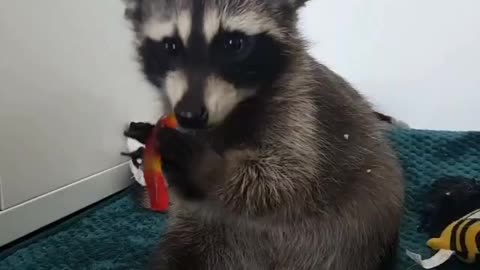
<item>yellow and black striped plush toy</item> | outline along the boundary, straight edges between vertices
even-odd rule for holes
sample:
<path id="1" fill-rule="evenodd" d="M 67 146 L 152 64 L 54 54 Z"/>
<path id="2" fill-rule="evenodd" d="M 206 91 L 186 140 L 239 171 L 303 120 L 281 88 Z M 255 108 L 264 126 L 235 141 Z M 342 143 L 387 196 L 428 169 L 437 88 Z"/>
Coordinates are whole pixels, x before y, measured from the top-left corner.
<path id="1" fill-rule="evenodd" d="M 471 213 L 452 223 L 446 227 L 439 238 L 433 238 L 428 241 L 427 245 L 434 250 L 449 250 L 454 251 L 457 257 L 461 260 L 467 263 L 471 263 L 480 262 L 480 209 L 479 209 Z"/>

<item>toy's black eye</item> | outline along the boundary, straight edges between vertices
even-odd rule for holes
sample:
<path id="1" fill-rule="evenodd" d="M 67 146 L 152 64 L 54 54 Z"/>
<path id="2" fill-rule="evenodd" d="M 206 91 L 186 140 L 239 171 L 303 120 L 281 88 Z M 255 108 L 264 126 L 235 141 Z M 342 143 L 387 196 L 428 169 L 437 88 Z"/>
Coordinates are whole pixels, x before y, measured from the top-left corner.
<path id="1" fill-rule="evenodd" d="M 162 42 L 163 48 L 169 55 L 176 56 L 180 54 L 182 49 L 182 45 L 180 41 L 180 40 L 173 38 L 167 38 Z"/>

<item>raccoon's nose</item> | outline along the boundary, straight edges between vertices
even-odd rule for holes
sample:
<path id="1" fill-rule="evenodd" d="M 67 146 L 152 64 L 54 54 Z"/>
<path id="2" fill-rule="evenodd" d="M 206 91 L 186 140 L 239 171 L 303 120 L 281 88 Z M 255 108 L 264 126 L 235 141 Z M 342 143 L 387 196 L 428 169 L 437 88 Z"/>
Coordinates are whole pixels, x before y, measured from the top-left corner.
<path id="1" fill-rule="evenodd" d="M 207 127 L 208 121 L 208 112 L 206 108 L 202 106 L 202 107 L 197 110 L 186 110 L 176 109 L 175 112 L 176 117 L 178 122 L 180 126 L 184 128 L 195 129 L 201 129 Z"/>

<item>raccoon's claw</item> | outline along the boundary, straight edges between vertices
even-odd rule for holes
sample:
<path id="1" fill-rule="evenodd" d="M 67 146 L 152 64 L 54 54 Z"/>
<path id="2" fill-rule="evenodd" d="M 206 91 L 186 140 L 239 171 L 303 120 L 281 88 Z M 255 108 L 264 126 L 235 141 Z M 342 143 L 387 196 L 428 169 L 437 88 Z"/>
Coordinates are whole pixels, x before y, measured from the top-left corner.
<path id="1" fill-rule="evenodd" d="M 182 133 L 177 130 L 168 128 L 162 128 L 158 130 L 157 139 L 157 143 L 156 148 L 161 157 L 163 166 L 163 170 L 169 184 L 183 195 L 191 199 L 199 199 L 204 196 L 195 180 L 195 177 L 191 175 L 196 171 L 196 163 L 201 159 L 204 152 L 205 146 L 193 137 L 187 134 Z"/>

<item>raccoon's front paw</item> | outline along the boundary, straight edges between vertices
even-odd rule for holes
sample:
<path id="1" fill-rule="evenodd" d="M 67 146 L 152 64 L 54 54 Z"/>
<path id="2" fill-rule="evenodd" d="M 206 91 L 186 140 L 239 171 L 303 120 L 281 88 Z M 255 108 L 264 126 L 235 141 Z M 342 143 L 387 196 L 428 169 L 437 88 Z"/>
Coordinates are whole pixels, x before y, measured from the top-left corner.
<path id="1" fill-rule="evenodd" d="M 163 170 L 169 185 L 175 189 L 179 194 L 191 199 L 202 199 L 205 195 L 195 175 L 197 170 L 197 166 L 201 160 L 207 146 L 190 135 L 182 133 L 174 129 L 166 128 L 162 128 L 158 131 L 157 138 L 157 150 L 161 157 L 163 166 Z"/>

